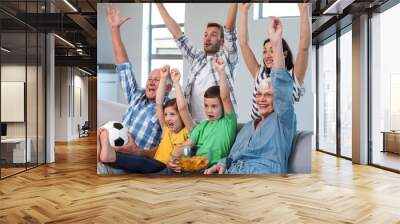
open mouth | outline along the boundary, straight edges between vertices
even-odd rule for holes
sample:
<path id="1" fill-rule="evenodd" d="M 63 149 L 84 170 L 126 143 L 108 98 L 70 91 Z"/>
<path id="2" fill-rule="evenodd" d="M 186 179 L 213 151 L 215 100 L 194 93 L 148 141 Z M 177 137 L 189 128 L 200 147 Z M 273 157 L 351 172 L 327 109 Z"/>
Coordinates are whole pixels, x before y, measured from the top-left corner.
<path id="1" fill-rule="evenodd" d="M 174 128 L 174 124 L 173 123 L 169 123 L 167 124 L 168 128 L 173 129 Z"/>
<path id="2" fill-rule="evenodd" d="M 207 115 L 207 116 L 209 120 L 212 120 L 216 117 L 213 115 Z"/>

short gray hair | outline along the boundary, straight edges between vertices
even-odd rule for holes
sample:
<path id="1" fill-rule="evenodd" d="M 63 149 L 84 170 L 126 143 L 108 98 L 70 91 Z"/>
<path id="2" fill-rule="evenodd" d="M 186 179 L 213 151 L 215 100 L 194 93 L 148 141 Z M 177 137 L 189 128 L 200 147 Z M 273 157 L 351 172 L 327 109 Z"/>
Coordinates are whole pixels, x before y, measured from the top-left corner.
<path id="1" fill-rule="evenodd" d="M 272 91 L 272 81 L 270 77 L 269 77 L 265 79 L 263 79 L 261 80 L 257 87 L 257 91 L 259 91 L 261 89 L 270 89 L 270 87 Z"/>

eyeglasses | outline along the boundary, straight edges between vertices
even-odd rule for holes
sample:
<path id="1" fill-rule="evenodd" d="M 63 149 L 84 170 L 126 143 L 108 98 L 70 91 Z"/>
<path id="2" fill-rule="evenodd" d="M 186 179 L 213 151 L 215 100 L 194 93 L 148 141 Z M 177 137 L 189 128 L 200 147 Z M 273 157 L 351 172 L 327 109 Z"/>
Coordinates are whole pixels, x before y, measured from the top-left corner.
<path id="1" fill-rule="evenodd" d="M 262 94 L 260 93 L 256 93 L 255 97 L 256 95 L 256 98 L 262 97 L 261 96 L 265 97 L 272 96 L 272 94 L 270 93 L 266 93 Z"/>

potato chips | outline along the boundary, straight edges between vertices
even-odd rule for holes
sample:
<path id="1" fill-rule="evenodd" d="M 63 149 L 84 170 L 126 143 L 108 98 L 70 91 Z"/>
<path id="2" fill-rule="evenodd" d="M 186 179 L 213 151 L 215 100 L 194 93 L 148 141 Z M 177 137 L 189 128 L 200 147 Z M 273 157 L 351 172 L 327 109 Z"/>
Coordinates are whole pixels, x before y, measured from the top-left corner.
<path id="1" fill-rule="evenodd" d="M 207 168 L 208 164 L 208 160 L 203 156 L 195 156 L 191 157 L 181 157 L 176 160 L 176 164 L 180 166 L 184 172 L 196 172 L 201 170 Z"/>

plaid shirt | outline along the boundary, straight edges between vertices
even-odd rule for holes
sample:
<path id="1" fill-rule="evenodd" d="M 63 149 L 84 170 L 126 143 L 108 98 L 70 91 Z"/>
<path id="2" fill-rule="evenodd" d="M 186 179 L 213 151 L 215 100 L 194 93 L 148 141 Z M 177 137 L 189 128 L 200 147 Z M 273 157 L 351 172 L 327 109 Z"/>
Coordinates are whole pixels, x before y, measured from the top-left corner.
<path id="1" fill-rule="evenodd" d="M 259 85 L 262 80 L 267 78 L 270 77 L 270 73 L 268 73 L 268 69 L 265 66 L 261 65 L 259 69 L 259 71 L 255 80 L 255 83 L 252 96 L 252 103 L 251 118 L 254 120 L 260 119 L 260 117 L 256 103 L 256 96 L 257 90 Z M 295 101 L 299 102 L 301 96 L 303 96 L 305 92 L 305 88 L 298 81 L 292 69 L 289 73 L 294 81 L 293 82 L 292 94 Z"/>
<path id="2" fill-rule="evenodd" d="M 123 117 L 122 124 L 129 129 L 128 130 L 138 146 L 144 149 L 150 149 L 158 145 L 161 137 L 162 131 L 158 121 L 158 118 L 156 112 L 156 106 L 155 101 L 148 101 L 148 100 L 145 94 L 145 90 L 139 87 L 135 79 L 131 64 L 129 63 L 117 64 L 117 71 L 119 72 L 121 85 L 128 102 L 129 106 Z"/>
<path id="3" fill-rule="evenodd" d="M 175 40 L 184 57 L 188 62 L 190 66 L 190 71 L 187 84 L 184 88 L 184 95 L 187 100 L 190 101 L 192 94 L 193 87 L 197 77 L 200 73 L 203 68 L 209 69 L 208 74 L 210 74 L 214 81 L 214 85 L 218 85 L 219 77 L 215 70 L 213 65 L 211 66 L 207 66 L 206 67 L 207 63 L 212 63 L 211 60 L 207 60 L 207 55 L 204 50 L 200 50 L 194 47 L 187 36 L 183 35 Z M 223 58 L 227 64 L 225 71 L 227 78 L 231 95 L 231 98 L 234 105 L 237 106 L 237 102 L 233 87 L 235 79 L 235 71 L 238 64 L 238 51 L 236 41 L 237 43 L 237 35 L 235 29 L 229 30 L 224 27 L 224 44 L 223 49 L 216 53 L 216 57 L 223 57 Z"/>

